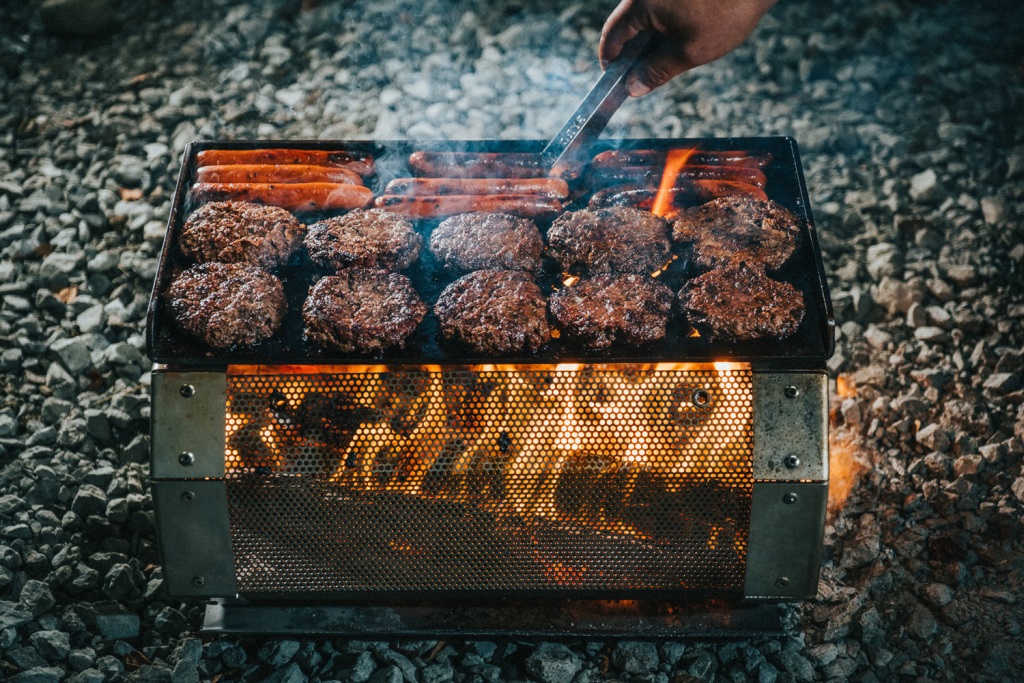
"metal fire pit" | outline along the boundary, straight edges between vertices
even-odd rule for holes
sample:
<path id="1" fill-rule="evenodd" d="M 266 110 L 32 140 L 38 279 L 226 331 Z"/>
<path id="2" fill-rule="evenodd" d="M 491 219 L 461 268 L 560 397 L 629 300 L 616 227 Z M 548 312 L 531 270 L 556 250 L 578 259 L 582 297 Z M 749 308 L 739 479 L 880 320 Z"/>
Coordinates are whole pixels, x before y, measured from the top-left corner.
<path id="1" fill-rule="evenodd" d="M 832 352 L 834 323 L 796 147 L 789 138 L 619 141 L 618 148 L 740 149 L 770 153 L 767 194 L 802 218 L 806 228 L 797 254 L 781 277 L 803 291 L 808 312 L 797 334 L 783 341 L 723 344 L 692 336 L 676 321 L 664 341 L 641 348 L 590 352 L 561 339 L 527 358 L 479 358 L 439 341 L 437 321 L 430 314 L 404 349 L 373 358 L 322 351 L 302 339 L 301 301 L 319 273 L 302 256 L 281 270 L 290 310 L 279 335 L 253 348 L 212 351 L 177 333 L 160 299 L 174 271 L 187 264 L 177 246 L 199 150 L 285 147 L 371 151 L 378 161 L 368 185 L 378 192 L 391 178 L 410 175 L 404 161 L 413 150 L 539 151 L 543 142 L 299 142 L 195 143 L 186 152 L 149 313 L 149 349 L 154 363 L 151 473 L 166 587 L 172 596 L 226 599 L 208 612 L 207 626 L 213 630 L 246 631 L 257 620 L 272 630 L 309 632 L 446 633 L 524 632 L 532 619 L 543 619 L 559 632 L 706 634 L 727 627 L 742 634 L 772 630 L 764 609 L 748 603 L 813 597 L 816 591 L 827 489 L 827 382 L 824 362 Z M 427 250 L 407 273 L 429 305 L 447 281 Z M 684 254 L 661 277 L 675 290 L 693 273 Z M 293 611 L 314 604 L 335 611 L 319 620 Z M 590 191 L 576 184 L 569 209 L 585 205 Z M 438 221 L 421 221 L 417 226 L 426 236 Z M 465 613 L 467 600 L 487 606 Z M 521 619 L 509 621 L 509 600 Z"/>

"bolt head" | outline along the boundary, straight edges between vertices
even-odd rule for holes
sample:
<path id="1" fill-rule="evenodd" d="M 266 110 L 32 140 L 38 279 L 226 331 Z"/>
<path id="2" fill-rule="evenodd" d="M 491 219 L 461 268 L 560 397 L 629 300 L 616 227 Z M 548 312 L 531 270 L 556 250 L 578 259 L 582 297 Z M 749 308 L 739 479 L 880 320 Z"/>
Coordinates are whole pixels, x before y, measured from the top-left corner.
<path id="1" fill-rule="evenodd" d="M 184 398 L 191 398 L 195 393 L 195 389 L 193 385 L 189 384 L 183 384 L 179 390 L 179 394 Z"/>
<path id="2" fill-rule="evenodd" d="M 801 462 L 800 457 L 794 454 L 790 454 L 784 458 L 783 462 L 786 467 L 790 469 L 794 469 L 800 466 Z"/>
<path id="3" fill-rule="evenodd" d="M 788 577 L 782 577 L 778 578 L 775 582 L 775 586 L 778 588 L 785 588 L 789 585 L 789 581 Z"/>
<path id="4" fill-rule="evenodd" d="M 784 389 L 784 395 L 790 399 L 794 399 L 798 397 L 800 393 L 799 389 L 796 386 L 790 385 Z"/>
<path id="5" fill-rule="evenodd" d="M 206 581 L 204 576 L 194 576 L 191 581 L 194 586 L 199 587 L 204 586 Z"/>
<path id="6" fill-rule="evenodd" d="M 795 504 L 798 500 L 798 495 L 791 492 L 784 494 L 782 500 L 784 504 L 791 505 Z"/>
<path id="7" fill-rule="evenodd" d="M 193 501 L 196 496 L 195 492 L 191 491 L 186 491 L 181 494 L 181 500 L 184 502 L 189 503 Z"/>
<path id="8" fill-rule="evenodd" d="M 192 465 L 195 461 L 195 457 L 193 453 L 185 451 L 179 454 L 178 460 L 181 465 L 187 467 Z"/>
<path id="9" fill-rule="evenodd" d="M 695 407 L 702 408 L 707 407 L 711 402 L 711 396 L 709 391 L 704 388 L 699 388 L 694 391 L 691 397 L 691 401 Z"/>

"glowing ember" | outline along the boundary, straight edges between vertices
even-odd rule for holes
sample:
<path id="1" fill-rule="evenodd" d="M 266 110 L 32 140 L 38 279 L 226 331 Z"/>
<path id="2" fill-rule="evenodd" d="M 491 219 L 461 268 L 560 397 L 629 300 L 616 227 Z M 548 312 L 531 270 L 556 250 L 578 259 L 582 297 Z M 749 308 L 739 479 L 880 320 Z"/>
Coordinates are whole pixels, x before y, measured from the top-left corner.
<path id="1" fill-rule="evenodd" d="M 671 191 L 675 187 L 678 175 L 696 149 L 673 149 L 668 152 L 664 169 L 660 184 L 650 212 L 660 217 L 665 217 L 672 211 L 671 200 Z"/>
<path id="2" fill-rule="evenodd" d="M 867 464 L 858 457 L 854 437 L 833 430 L 830 439 L 829 474 L 829 486 L 827 510 L 829 518 L 833 517 L 836 513 L 842 509 L 854 488 L 868 468 Z"/>

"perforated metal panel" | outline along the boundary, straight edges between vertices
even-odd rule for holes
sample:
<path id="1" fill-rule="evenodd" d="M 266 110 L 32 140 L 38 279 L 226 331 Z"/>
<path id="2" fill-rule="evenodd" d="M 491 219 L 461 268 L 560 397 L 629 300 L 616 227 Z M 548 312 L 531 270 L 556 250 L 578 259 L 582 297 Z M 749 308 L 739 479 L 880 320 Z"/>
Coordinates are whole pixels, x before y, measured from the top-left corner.
<path id="1" fill-rule="evenodd" d="M 579 366 L 389 369 L 367 367 L 363 372 L 275 373 L 258 368 L 228 375 L 225 470 L 238 588 L 242 594 L 320 593 L 517 592 L 555 591 L 624 597 L 634 592 L 684 591 L 726 593 L 743 589 L 752 484 L 752 372 L 738 363 L 620 369 Z"/>

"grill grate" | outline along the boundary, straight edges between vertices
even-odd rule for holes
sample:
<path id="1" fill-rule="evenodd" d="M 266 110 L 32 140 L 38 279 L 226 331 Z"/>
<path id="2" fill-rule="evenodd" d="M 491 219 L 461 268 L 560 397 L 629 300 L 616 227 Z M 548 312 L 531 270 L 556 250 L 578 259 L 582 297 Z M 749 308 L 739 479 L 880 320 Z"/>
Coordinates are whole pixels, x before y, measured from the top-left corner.
<path id="1" fill-rule="evenodd" d="M 619 368 L 580 366 L 389 369 L 313 374 L 254 372 L 227 376 L 226 478 L 238 589 L 243 594 L 326 592 L 345 594 L 473 591 L 530 592 L 553 590 L 596 595 L 671 591 L 742 592 L 752 489 L 752 379 L 749 366 L 735 363 Z"/>

